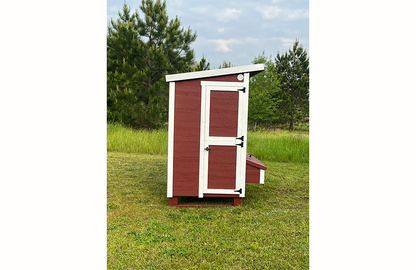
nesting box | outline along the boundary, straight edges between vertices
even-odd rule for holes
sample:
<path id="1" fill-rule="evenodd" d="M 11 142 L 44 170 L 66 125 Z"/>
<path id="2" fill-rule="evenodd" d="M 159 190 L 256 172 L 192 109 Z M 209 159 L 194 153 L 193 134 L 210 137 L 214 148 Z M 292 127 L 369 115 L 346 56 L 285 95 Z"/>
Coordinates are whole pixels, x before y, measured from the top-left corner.
<path id="1" fill-rule="evenodd" d="M 174 206 L 178 205 L 178 197 L 234 197 L 234 205 L 241 205 L 245 194 L 246 183 L 264 183 L 264 173 L 267 168 L 257 159 L 246 152 L 249 86 L 249 78 L 264 70 L 264 64 L 252 65 L 204 71 L 167 75 L 166 80 L 169 84 L 169 116 L 168 151 L 167 195 L 170 205 Z"/>

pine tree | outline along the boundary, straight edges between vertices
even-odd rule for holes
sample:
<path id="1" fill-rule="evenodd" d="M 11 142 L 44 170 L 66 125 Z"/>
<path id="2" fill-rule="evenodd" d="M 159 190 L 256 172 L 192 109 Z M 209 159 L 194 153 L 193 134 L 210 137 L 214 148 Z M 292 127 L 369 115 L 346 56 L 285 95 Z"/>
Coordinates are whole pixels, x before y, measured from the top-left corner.
<path id="1" fill-rule="evenodd" d="M 223 68 L 227 68 L 234 67 L 234 65 L 232 65 L 230 61 L 228 62 L 227 62 L 224 60 L 222 65 L 219 66 L 219 69 Z"/>
<path id="2" fill-rule="evenodd" d="M 279 82 L 277 78 L 277 75 L 274 70 L 274 64 L 271 57 L 267 58 L 264 52 L 253 60 L 253 64 L 258 64 L 262 63 L 265 64 L 265 70 L 257 75 L 250 78 L 250 87 L 249 110 L 248 119 L 249 123 L 255 131 L 257 125 L 269 126 L 276 122 L 275 115 L 279 100 L 278 97 L 280 90 Z"/>
<path id="3" fill-rule="evenodd" d="M 281 101 L 278 105 L 277 110 L 281 123 L 289 123 L 290 129 L 292 131 L 295 123 L 309 122 L 309 59 L 302 45 L 299 44 L 299 40 L 296 40 L 293 45 L 293 49 L 289 49 L 289 53 L 280 55 L 278 51 L 275 61 L 276 70 L 281 86 L 281 93 L 280 95 Z"/>
<path id="4" fill-rule="evenodd" d="M 124 4 L 123 10 L 118 12 L 119 16 L 116 21 L 111 20 L 108 30 L 107 41 L 107 102 L 108 120 L 119 122 L 136 127 L 157 127 L 167 122 L 168 100 L 168 87 L 164 78 L 166 74 L 186 72 L 190 70 L 190 66 L 194 61 L 194 51 L 190 48 L 190 44 L 195 41 L 196 37 L 189 28 L 184 30 L 178 18 L 169 20 L 166 11 L 166 1 L 143 0 L 140 9 L 143 14 L 143 19 L 137 10 L 132 13 L 131 8 Z"/>
<path id="5" fill-rule="evenodd" d="M 205 58 L 203 54 L 202 58 L 195 68 L 195 71 L 199 71 L 210 70 L 210 64 Z"/>

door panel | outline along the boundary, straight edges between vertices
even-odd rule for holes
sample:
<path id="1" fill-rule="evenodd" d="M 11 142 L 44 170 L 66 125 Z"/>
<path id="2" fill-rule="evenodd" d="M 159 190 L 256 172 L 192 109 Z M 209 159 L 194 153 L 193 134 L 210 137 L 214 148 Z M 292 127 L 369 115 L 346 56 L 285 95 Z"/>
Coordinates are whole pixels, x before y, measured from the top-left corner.
<path id="1" fill-rule="evenodd" d="M 210 113 L 209 132 L 209 136 L 233 137 L 237 137 L 238 129 L 238 114 L 239 92 L 235 91 L 210 91 Z"/>
<path id="2" fill-rule="evenodd" d="M 201 122 L 200 145 L 200 160 L 199 191 L 198 196 L 202 198 L 204 194 L 230 194 L 244 196 L 245 178 L 245 149 L 246 145 L 244 141 L 246 135 L 244 121 L 245 114 L 243 113 L 242 106 L 245 106 L 247 97 L 244 90 L 248 87 L 248 83 L 214 82 L 213 81 L 207 82 L 201 81 Z"/>
<path id="3" fill-rule="evenodd" d="M 215 146 L 210 146 L 208 161 L 208 189 L 236 189 L 236 168 L 237 148 L 234 146 Z"/>

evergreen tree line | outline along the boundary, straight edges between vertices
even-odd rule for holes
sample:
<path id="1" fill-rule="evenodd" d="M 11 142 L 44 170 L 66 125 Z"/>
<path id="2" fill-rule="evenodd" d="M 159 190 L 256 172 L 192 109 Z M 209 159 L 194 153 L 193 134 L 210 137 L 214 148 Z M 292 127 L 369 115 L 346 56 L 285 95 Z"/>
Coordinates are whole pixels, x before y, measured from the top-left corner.
<path id="1" fill-rule="evenodd" d="M 166 1 L 143 0 L 140 7 L 141 15 L 137 10 L 133 12 L 125 3 L 123 9 L 119 11 L 117 20 L 111 20 L 108 27 L 107 40 L 107 121 L 113 123 L 117 123 L 136 128 L 159 128 L 167 125 L 168 113 L 168 85 L 165 80 L 165 75 L 185 72 L 209 70 L 211 65 L 204 56 L 196 63 L 194 52 L 190 45 L 196 40 L 196 33 L 182 27 L 178 18 L 168 20 L 166 9 Z M 276 59 L 261 54 L 253 60 L 254 64 L 265 63 L 265 71 L 251 78 L 250 83 L 249 114 L 249 124 L 254 128 L 261 126 L 278 126 L 287 125 L 292 130 L 296 124 L 308 122 L 309 112 L 309 57 L 297 39 L 292 49 L 281 55 L 277 53 Z M 231 62 L 224 62 L 219 68 L 233 67 Z"/>
<path id="2" fill-rule="evenodd" d="M 293 44 L 293 48 L 283 54 L 278 53 L 275 58 L 265 56 L 264 52 L 254 59 L 253 64 L 264 63 L 266 70 L 250 79 L 249 116 L 249 125 L 255 130 L 257 126 L 270 127 L 283 126 L 293 130 L 296 124 L 309 124 L 309 56 L 297 39 Z"/>

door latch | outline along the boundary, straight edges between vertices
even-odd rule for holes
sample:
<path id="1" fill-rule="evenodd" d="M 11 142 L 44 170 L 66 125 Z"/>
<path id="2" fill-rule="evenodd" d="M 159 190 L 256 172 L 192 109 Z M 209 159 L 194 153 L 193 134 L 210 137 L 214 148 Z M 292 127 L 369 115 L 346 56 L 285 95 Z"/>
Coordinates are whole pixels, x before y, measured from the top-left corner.
<path id="1" fill-rule="evenodd" d="M 240 190 L 234 190 L 234 192 L 240 192 L 238 193 L 242 194 L 242 188 L 238 189 Z"/>
<path id="2" fill-rule="evenodd" d="M 208 147 L 204 148 L 204 150 L 208 151 L 212 149 L 209 148 Z"/>
<path id="3" fill-rule="evenodd" d="M 242 141 L 244 141 L 244 136 L 239 137 L 235 138 L 238 139 Z"/>
<path id="4" fill-rule="evenodd" d="M 245 93 L 245 87 L 241 88 L 243 89 L 238 89 L 238 91 L 243 91 L 241 92 Z"/>
<path id="5" fill-rule="evenodd" d="M 241 144 L 236 144 L 236 147 L 238 145 L 242 147 L 243 147 L 244 143 L 244 142 L 239 143 Z"/>

